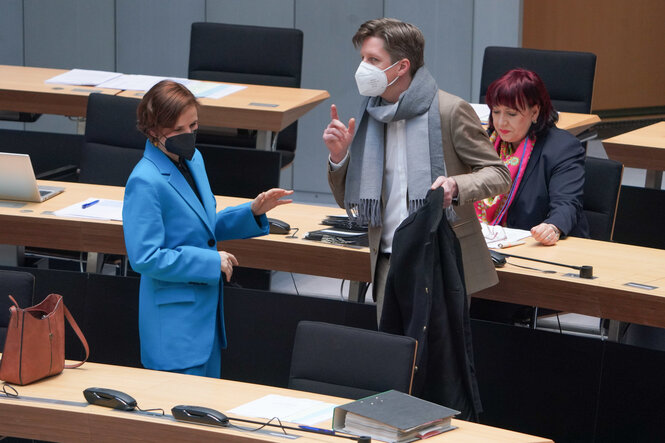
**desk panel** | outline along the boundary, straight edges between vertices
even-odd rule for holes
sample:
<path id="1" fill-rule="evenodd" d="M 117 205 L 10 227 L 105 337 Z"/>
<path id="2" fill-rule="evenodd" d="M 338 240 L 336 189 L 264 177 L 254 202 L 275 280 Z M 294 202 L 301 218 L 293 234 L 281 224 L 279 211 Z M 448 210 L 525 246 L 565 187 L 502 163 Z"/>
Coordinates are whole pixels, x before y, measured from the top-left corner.
<path id="1" fill-rule="evenodd" d="M 81 392 L 88 387 L 106 387 L 123 391 L 134 397 L 143 409 L 161 407 L 170 416 L 170 409 L 177 404 L 201 405 L 224 412 L 269 394 L 311 399 L 337 404 L 348 403 L 346 399 L 245 383 L 172 373 L 90 363 L 86 363 L 81 368 L 65 371 L 60 375 L 25 386 L 16 387 L 21 396 L 82 402 L 80 406 L 76 405 L 36 402 L 0 397 L 0 435 L 60 441 L 202 441 L 221 441 L 238 443 L 257 442 L 284 442 L 289 440 L 265 434 L 177 422 L 170 417 L 153 417 L 138 413 L 119 411 L 87 404 Z M 552 440 L 453 419 L 458 429 L 432 438 L 431 442 L 480 442 L 488 440 L 502 442 L 548 442 Z M 301 436 L 297 441 L 340 442 L 336 437 L 293 431 L 287 432 Z M 329 421 L 319 425 L 330 428 Z"/>
<path id="2" fill-rule="evenodd" d="M 285 128 L 330 96 L 326 90 L 318 90 L 252 85 L 244 85 L 245 89 L 219 99 L 199 98 L 201 106 L 200 125 L 230 128 L 241 128 L 277 132 Z M 86 117 L 87 98 L 90 93 L 95 92 L 138 98 L 142 96 L 143 92 L 43 83 L 47 79 L 63 73 L 68 70 L 4 65 L 0 65 L 0 110 Z"/>
<path id="3" fill-rule="evenodd" d="M 665 288 L 661 283 L 665 275 L 665 250 L 655 249 L 587 239 L 568 237 L 551 247 L 543 246 L 529 237 L 526 244 L 500 251 L 506 253 L 576 266 L 587 265 L 593 266 L 594 279 L 583 279 L 569 274 L 580 275 L 577 270 L 507 256 L 508 264 L 499 270 L 500 284 L 477 293 L 473 297 L 530 305 L 617 320 L 654 326 L 665 327 Z M 556 274 L 547 274 L 540 271 L 515 267 L 510 263 L 545 270 L 554 270 Z M 639 286 L 626 286 L 632 282 Z M 653 290 L 643 285 L 654 286 Z"/>
<path id="4" fill-rule="evenodd" d="M 358 281 L 370 281 L 369 248 L 354 248 L 311 241 L 302 238 L 306 232 L 323 228 L 319 223 L 328 215 L 346 213 L 340 208 L 298 204 L 289 204 L 274 209 L 268 215 L 284 220 L 294 228 L 298 228 L 297 239 L 281 235 L 270 235 L 250 239 L 219 242 L 218 247 L 236 255 L 241 266 L 263 269 L 297 272 Z M 42 181 L 43 184 L 65 187 L 65 192 L 42 203 L 26 203 L 21 207 L 8 208 L 0 206 L 0 244 L 40 247 L 56 249 L 117 254 L 126 255 L 122 222 L 112 221 L 55 217 L 51 212 L 82 201 L 90 197 L 118 200 L 123 200 L 124 187 L 117 187 L 64 182 Z M 248 199 L 217 196 L 218 209 L 247 202 Z"/>
<path id="5" fill-rule="evenodd" d="M 44 83 L 47 79 L 63 73 L 68 70 L 44 68 L 32 68 L 20 66 L 0 65 L 0 109 L 11 111 L 61 115 L 75 117 L 85 117 L 86 113 L 88 95 L 94 92 L 113 95 L 119 94 L 120 90 Z"/>
<path id="6" fill-rule="evenodd" d="M 621 162 L 627 167 L 641 168 L 647 170 L 646 186 L 657 189 L 661 189 L 662 177 L 662 172 L 665 168 L 665 121 L 664 121 L 603 140 L 603 145 L 609 158 Z"/>
<path id="7" fill-rule="evenodd" d="M 583 279 L 566 275 L 570 273 L 579 274 L 576 270 L 512 258 L 507 262 L 543 269 L 556 270 L 554 275 L 508 265 L 498 270 L 500 284 L 474 295 L 478 297 L 574 312 L 622 321 L 661 327 L 665 327 L 665 289 L 662 284 L 665 274 L 665 250 L 568 237 L 552 247 L 543 246 L 529 238 L 524 245 L 503 250 L 507 253 L 578 266 L 592 265 L 595 279 Z M 305 232 L 320 229 L 319 222 L 327 215 L 345 213 L 338 208 L 299 204 L 276 207 L 269 215 L 283 220 L 299 230 L 296 238 L 272 235 L 250 239 L 220 242 L 218 247 L 235 254 L 243 266 L 302 273 L 359 281 L 370 281 L 369 249 L 339 246 L 303 240 Z M 73 183 L 49 182 L 66 188 L 65 192 L 41 204 L 28 203 L 22 208 L 0 207 L 0 244 L 32 246 L 93 252 L 125 254 L 122 222 L 59 218 L 43 212 L 56 210 L 91 197 L 122 200 L 124 188 Z M 244 203 L 246 199 L 218 197 L 218 208 Z M 625 286 L 629 282 L 657 287 L 651 290 L 646 286 Z"/>

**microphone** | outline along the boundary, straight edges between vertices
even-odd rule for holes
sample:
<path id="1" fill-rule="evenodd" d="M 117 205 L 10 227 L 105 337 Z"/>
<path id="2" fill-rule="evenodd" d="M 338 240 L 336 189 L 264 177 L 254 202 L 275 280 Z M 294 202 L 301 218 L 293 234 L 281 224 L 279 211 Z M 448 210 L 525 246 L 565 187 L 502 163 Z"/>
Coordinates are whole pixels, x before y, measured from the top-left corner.
<path id="1" fill-rule="evenodd" d="M 559 263 L 544 260 L 521 256 L 496 252 L 494 253 L 501 255 L 505 257 L 510 257 L 532 261 L 553 265 L 558 266 L 571 268 L 579 271 L 579 277 L 586 279 L 593 279 L 593 267 L 589 265 L 578 266 Z"/>

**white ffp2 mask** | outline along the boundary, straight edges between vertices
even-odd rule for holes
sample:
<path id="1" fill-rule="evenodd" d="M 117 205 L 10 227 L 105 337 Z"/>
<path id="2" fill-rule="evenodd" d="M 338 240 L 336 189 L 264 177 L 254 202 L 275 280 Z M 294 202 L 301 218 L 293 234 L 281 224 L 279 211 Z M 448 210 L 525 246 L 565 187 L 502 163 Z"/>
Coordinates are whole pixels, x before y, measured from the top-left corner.
<path id="1" fill-rule="evenodd" d="M 373 97 L 382 95 L 388 86 L 392 85 L 399 77 L 398 75 L 389 85 L 385 71 L 395 66 L 399 61 L 382 70 L 374 65 L 362 61 L 359 66 L 355 74 L 355 78 L 360 95 Z"/>

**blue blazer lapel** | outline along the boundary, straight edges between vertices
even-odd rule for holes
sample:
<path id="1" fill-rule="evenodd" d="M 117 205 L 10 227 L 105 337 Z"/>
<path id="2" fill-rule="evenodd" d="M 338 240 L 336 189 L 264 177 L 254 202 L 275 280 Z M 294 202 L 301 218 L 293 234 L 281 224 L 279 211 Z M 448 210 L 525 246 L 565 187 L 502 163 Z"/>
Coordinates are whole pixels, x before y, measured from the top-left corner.
<path id="1" fill-rule="evenodd" d="M 162 174 L 166 177 L 168 182 L 203 222 L 203 223 L 214 237 L 214 207 L 212 208 L 213 214 L 212 218 L 207 214 L 208 209 L 204 207 L 189 184 L 173 162 L 161 151 L 148 141 L 147 142 L 144 156 L 155 164 Z M 203 189 L 199 184 L 201 180 L 196 178 L 200 173 L 195 174 L 192 167 L 190 170 L 204 202 L 205 201 L 209 187 Z M 202 174 L 205 175 L 205 169 Z"/>
<path id="2" fill-rule="evenodd" d="M 204 209 L 208 218 L 208 222 L 211 227 L 215 227 L 216 211 L 216 201 L 212 192 L 209 192 L 210 186 L 202 157 L 199 151 L 197 150 L 192 160 L 187 162 L 191 173 L 200 195 Z"/>

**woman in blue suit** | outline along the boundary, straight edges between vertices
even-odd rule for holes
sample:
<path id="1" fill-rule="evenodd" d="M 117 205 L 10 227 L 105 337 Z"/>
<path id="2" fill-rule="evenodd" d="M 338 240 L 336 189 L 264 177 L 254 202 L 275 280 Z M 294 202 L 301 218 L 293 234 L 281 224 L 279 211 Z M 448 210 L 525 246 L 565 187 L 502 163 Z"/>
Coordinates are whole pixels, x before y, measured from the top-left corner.
<path id="1" fill-rule="evenodd" d="M 138 127 L 147 137 L 144 155 L 131 174 L 126 185 L 123 210 L 123 225 L 127 254 L 133 269 L 141 274 L 139 305 L 139 327 L 142 363 L 146 368 L 171 371 L 219 378 L 221 371 L 221 349 L 226 346 L 223 307 L 221 273 L 229 280 L 237 260 L 232 254 L 217 250 L 217 241 L 245 238 L 267 234 L 269 230 L 265 213 L 276 206 L 292 201 L 279 199 L 293 192 L 280 189 L 273 189 L 262 193 L 251 202 L 216 212 L 216 203 L 208 181 L 202 156 L 195 148 L 195 132 L 198 126 L 198 103 L 188 88 L 171 81 L 161 81 L 145 94 L 137 109 Z"/>

